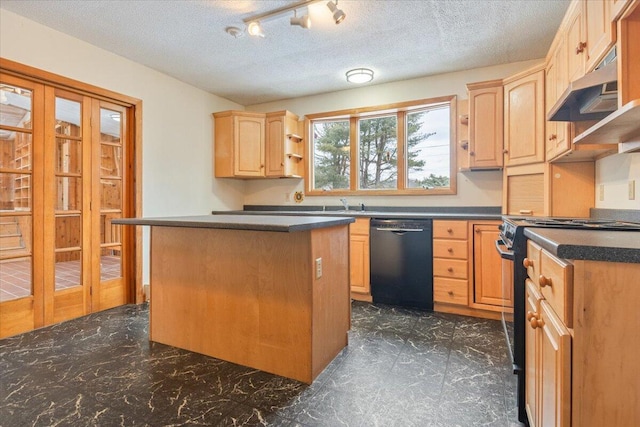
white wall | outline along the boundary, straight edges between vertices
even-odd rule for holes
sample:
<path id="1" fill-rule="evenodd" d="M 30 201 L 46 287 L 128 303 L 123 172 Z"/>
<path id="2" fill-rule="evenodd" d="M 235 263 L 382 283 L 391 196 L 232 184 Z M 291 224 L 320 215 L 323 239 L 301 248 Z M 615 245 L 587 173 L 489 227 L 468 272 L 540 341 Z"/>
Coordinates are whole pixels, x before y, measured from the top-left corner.
<path id="1" fill-rule="evenodd" d="M 600 159 L 596 163 L 596 208 L 602 208 L 629 209 L 640 209 L 640 153 L 629 153 L 627 154 L 617 154 Z M 635 200 L 629 200 L 628 184 L 630 180 L 635 180 Z M 599 190 L 601 185 L 604 186 L 604 200 L 600 200 L 600 195 Z"/>
<path id="2" fill-rule="evenodd" d="M 0 55 L 4 58 L 143 100 L 143 152 L 142 185 L 143 212 L 145 216 L 158 216 L 192 214 L 207 214 L 212 210 L 237 209 L 243 207 L 244 183 L 240 181 L 212 179 L 212 154 L 213 123 L 211 112 L 242 107 L 227 100 L 195 88 L 168 76 L 2 9 L 0 16 Z M 147 242 L 145 237 L 144 280 L 148 282 Z"/>
<path id="3" fill-rule="evenodd" d="M 509 76 L 538 64 L 540 59 L 438 75 L 384 84 L 361 87 L 349 90 L 249 106 L 247 110 L 266 112 L 286 109 L 293 112 L 301 117 L 307 114 L 378 105 L 449 95 L 457 95 L 459 99 L 467 99 L 466 83 L 497 79 Z M 498 171 L 457 173 L 458 195 L 426 196 L 355 196 L 346 198 L 353 205 L 361 203 L 377 206 L 501 206 L 502 199 L 502 173 Z M 287 179 L 252 181 L 246 184 L 245 205 L 295 204 L 290 196 L 297 191 L 304 191 L 303 180 Z M 301 203 L 308 205 L 339 205 L 338 197 L 316 196 L 309 196 Z"/>

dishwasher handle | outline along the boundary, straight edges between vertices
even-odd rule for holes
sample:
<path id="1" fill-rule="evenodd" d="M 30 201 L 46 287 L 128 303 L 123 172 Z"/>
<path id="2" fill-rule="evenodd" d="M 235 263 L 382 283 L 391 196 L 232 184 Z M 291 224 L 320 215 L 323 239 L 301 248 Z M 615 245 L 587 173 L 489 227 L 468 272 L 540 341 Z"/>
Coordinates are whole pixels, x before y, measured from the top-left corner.
<path id="1" fill-rule="evenodd" d="M 412 228 L 414 229 L 406 228 L 376 228 L 377 231 L 385 231 L 398 233 L 413 232 L 423 232 L 424 230 L 425 229 L 419 228 Z"/>

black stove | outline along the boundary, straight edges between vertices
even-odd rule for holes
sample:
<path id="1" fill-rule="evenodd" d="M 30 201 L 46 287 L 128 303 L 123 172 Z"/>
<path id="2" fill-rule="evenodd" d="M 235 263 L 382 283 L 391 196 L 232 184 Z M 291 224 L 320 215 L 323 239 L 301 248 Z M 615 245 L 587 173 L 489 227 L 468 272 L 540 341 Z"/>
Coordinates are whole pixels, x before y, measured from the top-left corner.
<path id="1" fill-rule="evenodd" d="M 509 314 L 509 310 L 503 309 L 502 320 L 508 346 L 513 362 L 514 373 L 518 376 L 518 394 L 519 420 L 526 424 L 525 401 L 525 281 L 527 273 L 522 261 L 526 258 L 527 239 L 524 235 L 524 228 L 532 227 L 597 230 L 640 231 L 640 223 L 603 219 L 577 218 L 543 217 L 521 217 L 508 215 L 502 217 L 503 223 L 499 226 L 500 232 L 500 241 L 496 242 L 496 246 L 502 258 L 513 261 L 513 286 L 510 290 L 513 296 L 513 315 Z"/>

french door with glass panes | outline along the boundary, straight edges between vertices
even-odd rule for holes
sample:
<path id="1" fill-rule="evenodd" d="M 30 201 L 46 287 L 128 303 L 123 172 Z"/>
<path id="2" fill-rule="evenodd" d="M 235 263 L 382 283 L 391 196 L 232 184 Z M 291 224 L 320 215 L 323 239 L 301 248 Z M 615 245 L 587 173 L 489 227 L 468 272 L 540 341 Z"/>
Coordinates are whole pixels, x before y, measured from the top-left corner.
<path id="1" fill-rule="evenodd" d="M 0 338 L 123 304 L 129 301 L 130 269 L 127 253 L 131 248 L 129 231 L 111 224 L 111 220 L 128 214 L 130 194 L 127 167 L 127 108 L 90 97 L 2 74 L 0 93 Z"/>

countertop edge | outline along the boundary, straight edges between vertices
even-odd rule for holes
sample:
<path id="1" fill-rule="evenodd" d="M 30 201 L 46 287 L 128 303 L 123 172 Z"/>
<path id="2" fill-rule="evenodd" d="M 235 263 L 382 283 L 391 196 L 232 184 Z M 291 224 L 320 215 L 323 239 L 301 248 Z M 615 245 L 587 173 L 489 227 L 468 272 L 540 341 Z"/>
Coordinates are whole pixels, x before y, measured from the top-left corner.
<path id="1" fill-rule="evenodd" d="M 525 228 L 524 232 L 525 236 L 529 238 L 546 250 L 552 254 L 560 258 L 572 260 L 598 261 L 628 263 L 640 263 L 640 244 L 635 248 L 610 246 L 596 243 L 592 244 L 587 244 L 562 241 L 554 237 L 553 234 L 557 234 L 557 230 L 541 228 Z M 573 233 L 586 233 L 582 235 L 588 237 L 587 233 L 599 233 L 594 236 L 605 236 L 601 233 L 624 233 L 624 231 L 600 231 L 572 230 Z"/>
<path id="2" fill-rule="evenodd" d="M 430 213 L 408 212 L 387 212 L 365 211 L 349 211 L 345 212 L 337 211 L 328 211 L 324 212 L 314 211 L 211 211 L 212 215 L 254 215 L 277 216 L 300 216 L 298 217 L 312 216 L 325 217 L 323 216 L 361 218 L 403 219 L 416 218 L 420 219 L 465 220 L 492 221 L 499 221 L 503 218 L 501 214 L 471 213 Z"/>
<path id="3" fill-rule="evenodd" d="M 319 216 L 309 217 L 301 222 L 298 216 L 290 216 L 280 215 L 277 222 L 265 222 L 261 223 L 255 222 L 255 215 L 246 216 L 253 219 L 250 221 L 243 221 L 242 215 L 234 215 L 238 220 L 227 220 L 216 221 L 221 216 L 211 215 L 198 216 L 134 218 L 125 218 L 113 220 L 112 224 L 144 226 L 151 226 L 197 228 L 222 229 L 254 231 L 291 232 L 307 231 L 315 229 L 326 228 L 341 225 L 348 225 L 356 220 L 350 217 L 341 217 L 333 216 L 321 217 Z M 273 216 L 267 216 L 266 217 L 273 218 Z"/>

